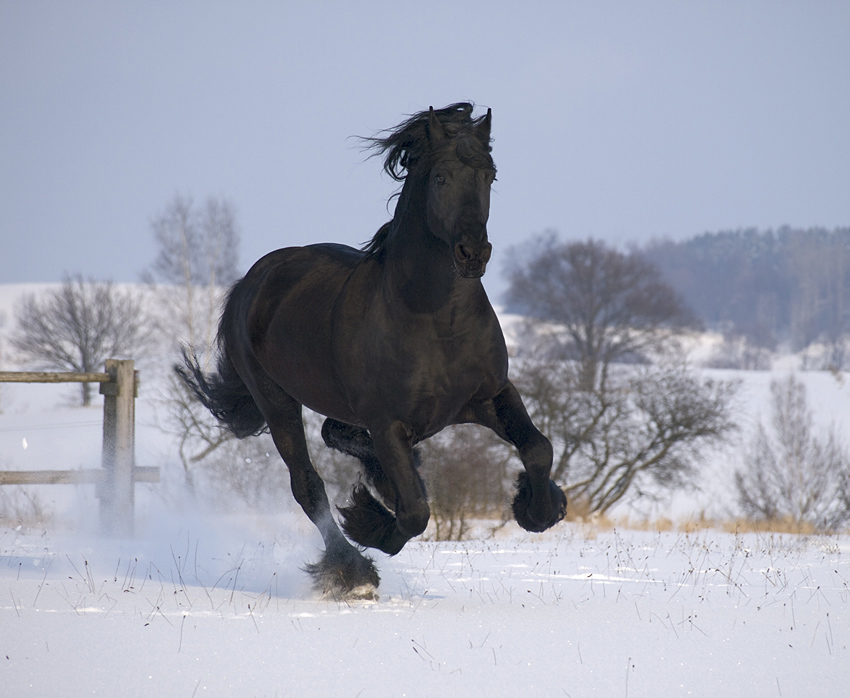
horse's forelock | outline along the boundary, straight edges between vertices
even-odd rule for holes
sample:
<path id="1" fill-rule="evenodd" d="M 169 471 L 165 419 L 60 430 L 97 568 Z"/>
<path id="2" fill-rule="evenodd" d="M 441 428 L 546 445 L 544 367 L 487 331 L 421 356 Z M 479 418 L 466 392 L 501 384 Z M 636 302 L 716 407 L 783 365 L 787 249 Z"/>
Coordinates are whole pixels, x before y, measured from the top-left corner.
<path id="1" fill-rule="evenodd" d="M 468 129 L 457 137 L 454 144 L 457 158 L 465 165 L 477 169 L 494 168 L 494 163 L 490 154 L 491 146 L 483 144 L 479 137 L 473 133 Z"/>

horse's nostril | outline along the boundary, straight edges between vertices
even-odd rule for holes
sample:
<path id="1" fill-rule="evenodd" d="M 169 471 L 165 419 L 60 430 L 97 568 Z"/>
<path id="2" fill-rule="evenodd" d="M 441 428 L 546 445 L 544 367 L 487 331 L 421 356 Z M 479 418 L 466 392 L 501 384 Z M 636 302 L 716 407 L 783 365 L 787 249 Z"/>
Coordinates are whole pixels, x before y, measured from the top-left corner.
<path id="1" fill-rule="evenodd" d="M 461 261 L 468 261 L 472 259 L 473 253 L 467 248 L 462 244 L 458 244 L 455 249 L 456 257 Z"/>

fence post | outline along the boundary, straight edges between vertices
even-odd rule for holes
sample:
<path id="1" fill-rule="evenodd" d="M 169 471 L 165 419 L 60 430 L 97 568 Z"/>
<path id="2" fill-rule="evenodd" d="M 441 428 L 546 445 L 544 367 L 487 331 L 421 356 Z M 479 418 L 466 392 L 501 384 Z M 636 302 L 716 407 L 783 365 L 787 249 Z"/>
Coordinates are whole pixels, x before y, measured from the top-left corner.
<path id="1" fill-rule="evenodd" d="M 105 530 L 120 536 L 132 535 L 134 520 L 134 489 L 135 439 L 134 435 L 136 382 L 133 360 L 106 359 L 105 370 L 110 376 L 110 383 L 101 383 L 100 391 L 104 396 L 103 443 L 102 466 L 106 474 L 105 482 L 99 493 L 101 500 L 101 522 Z"/>

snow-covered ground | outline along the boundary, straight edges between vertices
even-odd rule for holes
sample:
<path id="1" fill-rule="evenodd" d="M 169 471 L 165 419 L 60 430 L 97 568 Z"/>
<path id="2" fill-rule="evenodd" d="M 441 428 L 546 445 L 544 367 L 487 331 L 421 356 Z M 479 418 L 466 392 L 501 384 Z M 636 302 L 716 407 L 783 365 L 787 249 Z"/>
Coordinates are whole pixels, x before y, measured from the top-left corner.
<path id="1" fill-rule="evenodd" d="M 24 491 L 53 516 L 49 529 L 0 526 L 0 694 L 12 696 L 478 696 L 527 695 L 552 696 L 847 696 L 850 679 L 850 536 L 812 537 L 725 533 L 715 530 L 657 532 L 563 524 L 543 535 L 527 535 L 512 523 L 465 543 L 410 542 L 396 558 L 375 554 L 383 579 L 379 603 L 340 604 L 316 598 L 300 568 L 317 557 L 322 540 L 289 497 L 273 515 L 209 512 L 180 496 L 178 462 L 171 439 L 159 428 L 154 371 L 144 367 L 137 409 L 137 463 L 162 468 L 163 485 L 137 485 L 136 537 L 128 540 L 98 536 L 98 503 L 92 486 L 40 486 Z M 100 466 L 101 399 L 88 409 L 69 406 L 76 387 L 0 384 L 0 469 L 62 469 Z M 678 494 L 656 512 L 677 521 L 734 513 L 731 477 L 754 424 L 769 417 L 769 383 L 788 368 L 770 373 L 711 372 L 742 381 L 737 403 L 738 440 L 725 449 L 705 454 L 698 491 Z M 850 387 L 842 375 L 802 372 L 818 427 L 833 424 L 850 435 Z M 5 358 L 15 296 L 37 287 L 0 286 L 0 351 Z M 22 491 L 3 487 L 1 497 L 23 499 Z M 4 358 L 0 370 L 13 368 Z"/>
<path id="2" fill-rule="evenodd" d="M 461 543 L 411 542 L 396 558 L 379 557 L 383 580 L 381 601 L 347 605 L 315 598 L 297 568 L 316 552 L 317 540 L 291 521 L 197 520 L 182 522 L 165 518 L 135 540 L 107 541 L 45 533 L 0 532 L 0 653 L 3 693 L 10 696 L 465 696 L 727 696 L 846 696 L 850 676 L 850 541 L 847 537 L 809 538 L 750 534 L 608 531 L 563 524 L 544 535 L 527 535 L 513 528 L 494 538 Z"/>

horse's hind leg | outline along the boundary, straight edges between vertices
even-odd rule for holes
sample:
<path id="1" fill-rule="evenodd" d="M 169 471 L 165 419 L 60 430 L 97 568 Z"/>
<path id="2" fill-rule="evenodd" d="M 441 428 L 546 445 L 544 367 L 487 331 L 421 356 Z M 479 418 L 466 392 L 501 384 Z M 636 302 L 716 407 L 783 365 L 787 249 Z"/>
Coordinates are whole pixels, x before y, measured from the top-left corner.
<path id="1" fill-rule="evenodd" d="M 310 461 L 303 424 L 301 404 L 281 391 L 273 400 L 258 400 L 258 404 L 263 412 L 275 444 L 290 472 L 291 489 L 296 500 L 321 533 L 325 544 L 325 552 L 320 562 L 306 565 L 306 571 L 312 576 L 316 589 L 335 598 L 375 598 L 375 592 L 380 580 L 374 564 L 371 559 L 365 557 L 343 536 L 334 519 L 323 482 Z"/>
<path id="2" fill-rule="evenodd" d="M 407 541 L 423 532 L 427 525 L 430 515 L 424 486 L 416 468 L 418 458 L 412 446 L 412 439 L 408 429 L 401 423 L 395 422 L 384 428 L 371 431 L 375 454 L 382 469 L 390 483 L 395 496 L 394 513 L 389 511 L 374 498 L 364 486 L 356 487 L 353 493 L 351 506 L 340 509 L 343 519 L 343 529 L 351 539 L 362 545 L 379 549 L 390 555 L 398 553 Z"/>
<path id="3" fill-rule="evenodd" d="M 322 436 L 325 443 L 328 447 L 337 450 L 360 460 L 368 480 L 375 488 L 384 504 L 390 508 L 395 508 L 397 494 L 392 484 L 381 466 L 376 454 L 373 441 L 369 433 L 366 429 L 341 422 L 328 417 L 324 422 L 322 428 Z M 355 493 L 354 497 L 355 501 L 359 495 Z"/>

